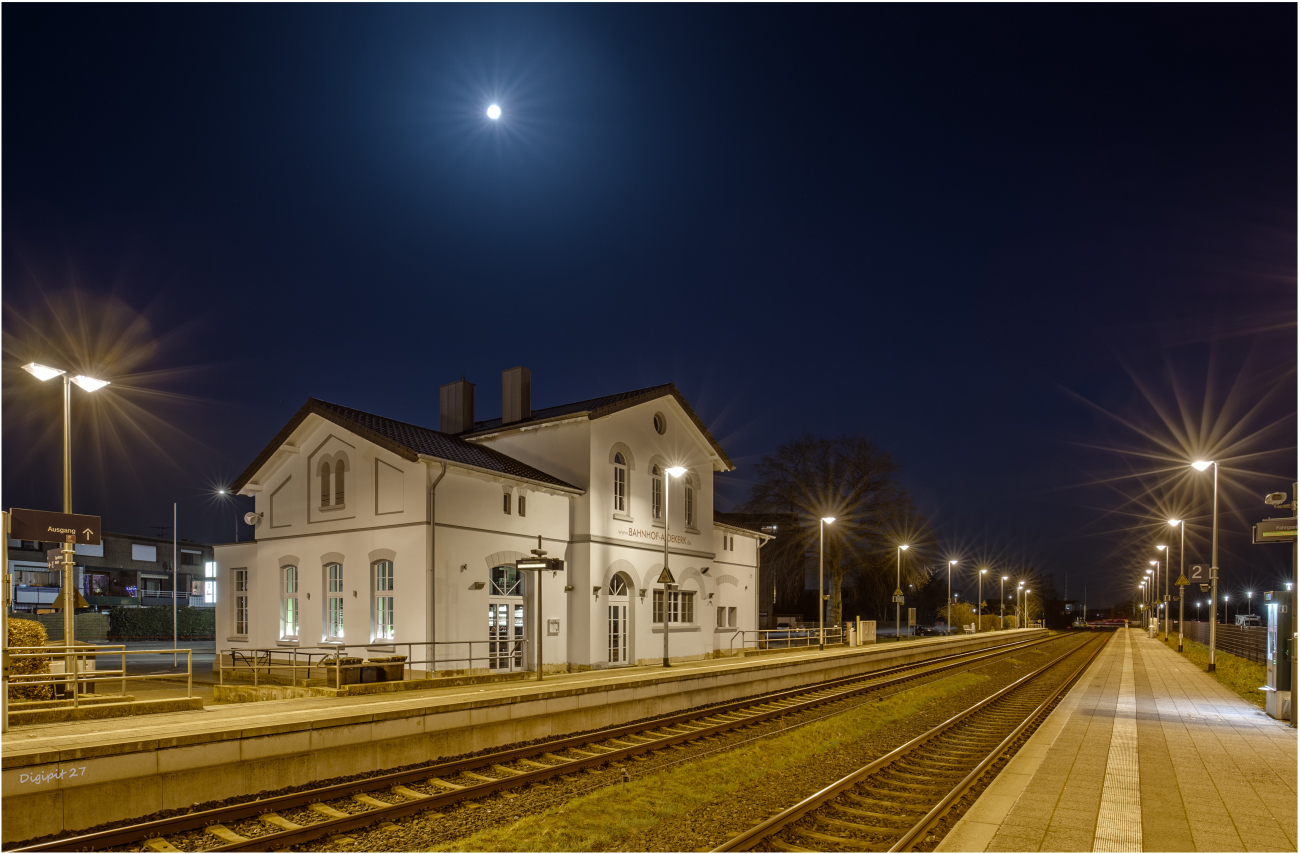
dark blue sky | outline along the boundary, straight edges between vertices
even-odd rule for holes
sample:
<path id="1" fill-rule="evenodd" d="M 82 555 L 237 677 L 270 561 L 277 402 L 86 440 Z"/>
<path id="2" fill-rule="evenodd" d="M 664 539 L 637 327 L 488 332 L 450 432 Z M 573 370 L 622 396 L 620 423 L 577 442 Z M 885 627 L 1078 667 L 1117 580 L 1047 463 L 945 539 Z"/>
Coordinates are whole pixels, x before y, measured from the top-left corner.
<path id="1" fill-rule="evenodd" d="M 799 433 L 863 432 L 899 457 L 914 495 L 950 550 L 968 561 L 1031 562 L 1080 588 L 1120 591 L 1170 511 L 1189 516 L 1189 564 L 1201 542 L 1209 494 L 1178 460 L 1211 452 L 1225 461 L 1224 577 L 1271 587 L 1287 564 L 1286 548 L 1250 546 L 1242 531 L 1266 513 L 1259 496 L 1289 486 L 1296 473 L 1296 8 L 1283 6 L 566 7 L 562 6 L 4 6 L 3 13 L 4 506 L 58 507 L 57 394 L 16 369 L 26 360 L 60 361 L 116 380 L 101 400 L 76 391 L 76 510 L 103 514 L 106 528 L 144 533 L 181 503 L 183 537 L 229 539 L 232 517 L 206 494 L 241 471 L 309 395 L 436 426 L 438 385 L 464 375 L 478 384 L 479 418 L 498 415 L 500 370 L 529 365 L 539 406 L 674 380 L 741 468 L 720 481 L 721 505 L 742 498 L 757 458 Z M 85 326 L 59 329 L 53 317 L 76 316 Z M 498 124 L 483 116 L 492 101 L 505 110 Z"/>

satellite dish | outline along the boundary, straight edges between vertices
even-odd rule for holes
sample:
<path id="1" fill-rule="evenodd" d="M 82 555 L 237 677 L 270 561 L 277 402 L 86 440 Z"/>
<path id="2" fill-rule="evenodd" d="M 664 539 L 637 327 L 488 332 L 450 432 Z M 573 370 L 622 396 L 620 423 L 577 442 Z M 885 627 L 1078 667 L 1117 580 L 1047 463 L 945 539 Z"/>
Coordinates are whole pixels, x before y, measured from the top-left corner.
<path id="1" fill-rule="evenodd" d="M 244 515 L 244 521 L 251 526 L 256 526 L 262 514 L 257 512 L 250 512 Z"/>

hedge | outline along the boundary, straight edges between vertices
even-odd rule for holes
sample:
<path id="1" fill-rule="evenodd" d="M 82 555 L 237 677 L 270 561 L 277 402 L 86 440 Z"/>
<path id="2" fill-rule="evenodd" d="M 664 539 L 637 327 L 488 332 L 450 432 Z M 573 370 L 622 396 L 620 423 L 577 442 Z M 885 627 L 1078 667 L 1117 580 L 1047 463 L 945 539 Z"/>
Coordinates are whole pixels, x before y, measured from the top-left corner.
<path id="1" fill-rule="evenodd" d="M 8 647 L 41 647 L 46 645 L 48 639 L 45 627 L 37 621 L 11 618 L 8 623 Z M 10 697 L 17 700 L 47 700 L 53 698 L 53 688 L 50 684 L 25 686 L 20 682 L 13 682 Z M 14 674 L 50 673 L 50 658 L 11 658 L 10 670 Z"/>
<path id="2" fill-rule="evenodd" d="M 115 640 L 170 640 L 173 635 L 173 610 L 164 606 L 135 607 L 115 606 L 110 608 L 108 638 Z M 211 640 L 215 638 L 215 608 L 203 608 L 181 607 L 176 610 L 177 637 L 188 640 Z"/>

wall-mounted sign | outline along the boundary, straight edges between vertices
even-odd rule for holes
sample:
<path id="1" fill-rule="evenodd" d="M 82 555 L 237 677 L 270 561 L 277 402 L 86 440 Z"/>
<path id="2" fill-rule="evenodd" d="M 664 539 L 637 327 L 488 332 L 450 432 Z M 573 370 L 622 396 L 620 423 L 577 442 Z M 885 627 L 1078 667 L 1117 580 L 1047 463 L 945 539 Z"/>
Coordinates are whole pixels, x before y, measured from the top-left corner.
<path id="1" fill-rule="evenodd" d="M 656 530 L 639 529 L 630 527 L 618 532 L 627 536 L 651 540 L 663 541 L 663 532 Z M 684 536 L 671 534 L 668 537 L 668 543 L 688 546 L 692 545 L 691 541 Z"/>

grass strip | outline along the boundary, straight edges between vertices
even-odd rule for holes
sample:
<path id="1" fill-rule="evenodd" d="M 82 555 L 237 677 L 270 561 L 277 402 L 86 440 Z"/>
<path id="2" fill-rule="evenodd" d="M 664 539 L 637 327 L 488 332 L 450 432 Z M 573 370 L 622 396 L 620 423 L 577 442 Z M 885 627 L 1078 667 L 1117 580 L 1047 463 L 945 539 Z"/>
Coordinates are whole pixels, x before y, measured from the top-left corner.
<path id="1" fill-rule="evenodd" d="M 509 824 L 485 829 L 472 835 L 429 849 L 435 851 L 575 851 L 626 850 L 621 841 L 711 802 L 757 785 L 764 779 L 866 737 L 886 725 L 916 716 L 929 704 L 988 680 L 986 676 L 965 672 L 901 692 L 883 700 L 778 735 L 633 779 L 629 784 L 607 786 Z"/>
<path id="2" fill-rule="evenodd" d="M 1266 666 L 1262 663 L 1257 663 L 1216 649 L 1215 661 L 1216 669 L 1210 675 L 1238 695 L 1262 709 L 1265 705 L 1264 693 L 1258 690 L 1266 682 Z M 1182 655 L 1204 672 L 1208 667 L 1209 655 L 1209 646 L 1184 637 Z M 1176 633 L 1171 633 L 1168 640 L 1162 641 L 1177 653 L 1178 645 Z"/>

